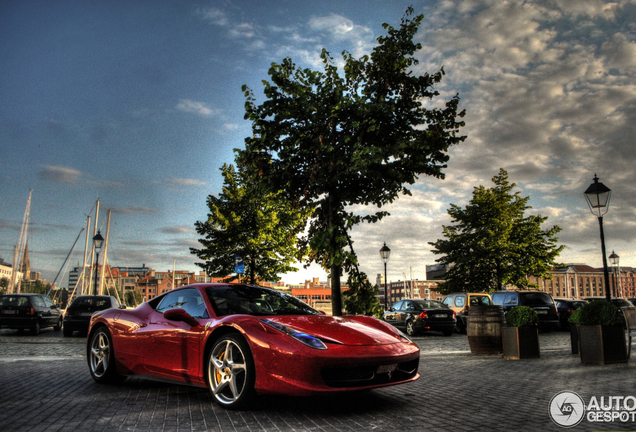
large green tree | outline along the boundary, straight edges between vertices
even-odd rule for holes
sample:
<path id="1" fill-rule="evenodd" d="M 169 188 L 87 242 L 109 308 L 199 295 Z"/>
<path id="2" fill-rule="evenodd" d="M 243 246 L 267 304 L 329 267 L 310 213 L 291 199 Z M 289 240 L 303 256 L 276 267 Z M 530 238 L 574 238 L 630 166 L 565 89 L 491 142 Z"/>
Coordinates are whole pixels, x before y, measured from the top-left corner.
<path id="1" fill-rule="evenodd" d="M 224 186 L 218 197 L 213 195 L 208 196 L 207 203 L 210 211 L 207 220 L 195 222 L 196 232 L 204 237 L 198 240 L 203 245 L 202 249 L 191 248 L 191 252 L 205 262 L 197 264 L 211 276 L 232 279 L 234 271 L 234 257 L 237 253 L 243 258 L 245 265 L 245 276 L 241 279 L 255 285 L 259 280 L 276 281 L 280 279 L 279 274 L 298 270 L 292 264 L 299 258 L 296 246 L 298 233 L 306 226 L 306 213 L 293 207 L 289 201 L 284 199 L 281 193 L 270 192 L 259 182 L 254 180 L 238 160 L 236 166 L 225 164 L 221 169 L 224 179 Z"/>
<path id="2" fill-rule="evenodd" d="M 474 188 L 473 197 L 465 209 L 451 203 L 448 213 L 451 217 L 453 225 L 443 227 L 444 238 L 431 243 L 434 248 L 432 252 L 442 256 L 435 261 L 449 266 L 444 282 L 439 287 L 439 292 L 468 291 L 486 292 L 503 289 L 506 284 L 519 287 L 540 288 L 535 284 L 530 283 L 529 276 L 551 279 L 549 270 L 556 265 L 555 260 L 564 246 L 558 246 L 556 234 L 561 230 L 557 225 L 545 230 L 540 227 L 548 218 L 538 215 L 525 216 L 525 212 L 532 208 L 526 204 L 530 197 L 521 197 L 519 191 L 512 193 L 517 184 L 508 182 L 508 174 L 504 169 L 500 169 L 499 174 L 492 179 L 495 187 L 489 188 L 482 186 Z"/>
<path id="3" fill-rule="evenodd" d="M 340 74 L 329 53 L 323 49 L 321 56 L 324 66 L 323 72 L 299 68 L 288 57 L 279 64 L 273 63 L 269 71 L 270 81 L 264 81 L 265 101 L 259 105 L 252 91 L 244 85 L 246 100 L 246 118 L 252 122 L 253 135 L 245 140 L 244 159 L 254 166 L 262 181 L 273 191 L 282 191 L 289 200 L 312 212 L 311 222 L 299 246 L 309 254 L 309 263 L 316 262 L 329 271 L 331 279 L 333 314 L 340 315 L 342 307 L 340 280 L 342 272 L 351 270 L 357 261 L 349 233 L 353 226 L 364 221 L 374 222 L 389 214 L 380 210 L 369 213 L 360 207 L 371 205 L 380 208 L 398 198 L 400 194 L 411 194 L 406 186 L 414 183 L 420 174 L 443 178 L 450 146 L 465 139 L 458 134 L 464 112 L 458 112 L 459 97 L 438 103 L 435 87 L 445 74 L 442 68 L 432 74 L 416 75 L 411 68 L 418 63 L 414 55 L 422 46 L 413 39 L 424 16 L 411 17 L 413 10 L 409 7 L 398 28 L 383 24 L 387 34 L 379 37 L 371 54 L 355 60 L 348 52 L 343 52 L 344 70 Z"/>

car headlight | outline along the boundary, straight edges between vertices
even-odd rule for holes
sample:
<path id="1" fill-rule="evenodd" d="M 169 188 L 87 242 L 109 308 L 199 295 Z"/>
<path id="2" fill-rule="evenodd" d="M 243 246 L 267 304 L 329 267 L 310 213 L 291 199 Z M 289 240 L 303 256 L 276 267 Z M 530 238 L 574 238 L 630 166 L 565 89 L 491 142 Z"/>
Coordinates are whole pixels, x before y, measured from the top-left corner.
<path id="1" fill-rule="evenodd" d="M 273 321 L 269 319 L 262 319 L 261 322 L 285 334 L 310 347 L 315 349 L 326 350 L 327 346 L 318 338 L 314 336 L 304 333 L 297 331 L 277 322 Z"/>

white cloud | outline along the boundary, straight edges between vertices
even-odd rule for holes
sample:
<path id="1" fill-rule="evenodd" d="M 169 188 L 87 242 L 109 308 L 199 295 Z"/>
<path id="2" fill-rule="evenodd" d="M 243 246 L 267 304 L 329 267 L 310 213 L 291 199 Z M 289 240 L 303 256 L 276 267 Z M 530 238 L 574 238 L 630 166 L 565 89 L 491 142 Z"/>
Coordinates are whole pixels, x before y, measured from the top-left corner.
<path id="1" fill-rule="evenodd" d="M 205 103 L 201 102 L 193 101 L 189 99 L 181 99 L 179 103 L 176 105 L 176 109 L 182 111 L 199 115 L 199 116 L 208 117 L 219 114 L 219 110 L 215 110 L 207 106 Z"/>
<path id="2" fill-rule="evenodd" d="M 213 24 L 221 26 L 226 26 L 229 24 L 229 20 L 224 12 L 217 8 L 211 7 L 209 8 L 202 8 L 198 10 L 199 15 L 200 15 L 207 21 Z"/>
<path id="3" fill-rule="evenodd" d="M 172 178 L 168 180 L 169 184 L 180 186 L 202 186 L 206 185 L 206 183 L 202 181 L 194 179 L 176 178 Z"/>
<path id="4" fill-rule="evenodd" d="M 38 173 L 38 177 L 43 180 L 50 181 L 58 183 L 73 184 L 77 182 L 82 175 L 80 171 L 72 168 L 63 166 L 47 165 L 43 165 Z"/>

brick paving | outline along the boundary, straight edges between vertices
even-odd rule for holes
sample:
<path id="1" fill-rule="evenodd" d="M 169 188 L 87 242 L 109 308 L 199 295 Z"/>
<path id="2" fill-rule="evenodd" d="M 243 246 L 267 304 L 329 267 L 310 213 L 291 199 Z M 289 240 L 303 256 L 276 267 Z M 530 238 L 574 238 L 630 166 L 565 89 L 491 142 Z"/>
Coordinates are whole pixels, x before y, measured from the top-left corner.
<path id="1" fill-rule="evenodd" d="M 593 396 L 636 396 L 636 363 L 633 358 L 628 364 L 600 366 L 582 365 L 577 355 L 570 355 L 569 334 L 558 332 L 541 334 L 541 359 L 513 361 L 494 356 L 471 356 L 465 335 L 441 336 L 429 335 L 413 338 L 421 347 L 420 379 L 414 383 L 359 393 L 322 397 L 300 398 L 267 396 L 260 398 L 252 409 L 247 411 L 227 411 L 214 403 L 207 390 L 132 378 L 117 386 L 99 385 L 91 379 L 85 359 L 85 337 L 64 338 L 57 332 L 43 330 L 38 337 L 0 329 L 0 428 L 4 431 L 337 431 L 397 430 L 406 431 L 454 431 L 565 430 L 552 422 L 548 414 L 548 405 L 555 394 L 564 390 L 576 392 L 587 402 Z M 591 423 L 585 418 L 574 430 L 636 430 L 636 422 Z"/>

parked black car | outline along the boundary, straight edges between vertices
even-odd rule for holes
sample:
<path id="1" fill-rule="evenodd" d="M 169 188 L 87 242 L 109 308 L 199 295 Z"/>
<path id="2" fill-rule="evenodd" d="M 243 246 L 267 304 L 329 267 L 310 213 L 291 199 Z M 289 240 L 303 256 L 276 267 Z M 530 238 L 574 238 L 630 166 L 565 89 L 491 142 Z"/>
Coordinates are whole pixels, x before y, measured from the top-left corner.
<path id="1" fill-rule="evenodd" d="M 559 328 L 559 318 L 555 302 L 550 294 L 538 291 L 499 291 L 490 294 L 494 305 L 502 306 L 505 314 L 515 306 L 528 306 L 533 308 L 537 313 L 539 321 L 539 329 L 545 331 L 550 331 Z"/>
<path id="2" fill-rule="evenodd" d="M 585 300 L 575 299 L 555 298 L 554 301 L 556 302 L 557 308 L 559 315 L 559 319 L 560 329 L 564 330 L 568 330 L 570 326 L 568 319 L 575 310 L 580 308 L 588 302 Z"/>
<path id="3" fill-rule="evenodd" d="M 414 299 L 399 301 L 385 312 L 383 318 L 386 322 L 400 329 L 404 329 L 409 336 L 425 331 L 440 331 L 446 336 L 451 336 L 454 331 L 456 323 L 455 312 L 446 305 L 440 302 L 434 300 Z"/>
<path id="4" fill-rule="evenodd" d="M 39 334 L 42 328 L 52 327 L 58 332 L 62 327 L 62 312 L 54 303 L 50 298 L 42 294 L 36 294 L 23 293 L 19 294 L 7 294 L 0 296 L 0 328 L 5 328 L 21 330 L 28 329 L 35 335 Z"/>
<path id="5" fill-rule="evenodd" d="M 72 336 L 74 331 L 79 331 L 83 333 L 87 332 L 92 314 L 97 311 L 113 308 L 123 308 L 115 297 L 111 296 L 104 296 L 84 295 L 76 298 L 67 309 L 64 317 L 63 336 Z"/>

